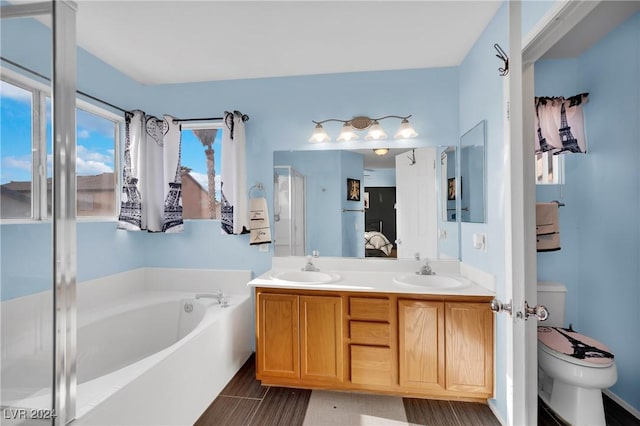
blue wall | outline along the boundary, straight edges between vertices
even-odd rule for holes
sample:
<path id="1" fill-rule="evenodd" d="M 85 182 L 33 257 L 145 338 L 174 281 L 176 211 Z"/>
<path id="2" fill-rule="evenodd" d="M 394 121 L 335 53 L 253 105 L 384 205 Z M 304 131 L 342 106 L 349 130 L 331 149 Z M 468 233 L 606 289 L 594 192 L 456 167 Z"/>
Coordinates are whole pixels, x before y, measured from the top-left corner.
<path id="1" fill-rule="evenodd" d="M 363 190 L 364 176 L 363 166 L 364 168 L 363 155 L 347 151 L 341 151 L 341 182 L 342 180 L 345 195 L 342 199 L 341 220 L 342 224 L 342 256 L 351 257 L 364 257 L 365 252 L 364 247 L 364 212 L 348 211 L 342 212 L 342 210 L 364 210 Z M 355 201 L 347 200 L 346 193 L 346 183 L 348 178 L 360 181 L 360 201 Z"/>
<path id="2" fill-rule="evenodd" d="M 561 251 L 538 254 L 538 279 L 563 282 L 568 288 L 566 322 L 578 330 L 605 343 L 613 349 L 618 370 L 618 381 L 610 390 L 640 411 L 640 243 L 640 176 L 638 165 L 640 161 L 640 12 L 621 25 L 576 59 L 538 61 L 535 67 L 536 96 L 569 96 L 582 92 L 590 92 L 589 101 L 584 108 L 588 148 L 587 155 L 565 155 L 565 185 L 538 186 L 538 201 L 560 200 L 566 204 L 560 209 Z"/>
<path id="3" fill-rule="evenodd" d="M 435 145 L 456 145 L 458 137 L 458 68 L 446 68 L 358 73 L 149 86 L 139 84 L 86 52 L 78 50 L 78 88 L 126 109 L 139 108 L 156 115 L 167 113 L 179 117 L 217 116 L 226 110 L 240 109 L 251 117 L 247 125 L 247 185 L 264 182 L 271 211 L 273 195 L 273 152 L 277 150 L 325 150 L 329 148 L 372 148 L 375 144 L 365 141 L 310 145 L 307 140 L 313 128 L 311 121 L 332 117 L 399 115 L 413 114 L 412 124 L 420 135 L 417 139 L 393 142 L 399 147 Z M 80 280 L 95 278 L 141 266 L 250 269 L 257 275 L 271 268 L 271 253 L 259 253 L 257 248 L 249 246 L 247 236 L 221 235 L 218 221 L 189 221 L 183 234 L 167 235 L 109 233 L 115 223 L 87 223 L 78 226 L 78 275 Z M 30 253 L 39 275 L 46 278 L 50 272 L 50 255 L 44 247 L 50 247 L 50 226 L 2 224 L 0 230 L 2 234 L 2 297 L 17 297 L 51 285 L 44 280 L 37 285 L 26 285 L 15 278 L 23 275 L 24 253 Z M 0 27 L 2 54 L 6 57 L 46 75 L 50 74 L 50 37 L 48 28 L 33 20 L 9 20 Z M 332 127 L 328 122 L 325 127 L 331 135 L 338 135 L 339 126 Z M 43 248 L 33 249 L 34 241 L 38 241 Z"/>
<path id="4" fill-rule="evenodd" d="M 396 184 L 395 168 L 379 168 L 375 169 L 366 170 L 364 176 L 364 185 L 368 187 L 394 187 Z"/>
<path id="5" fill-rule="evenodd" d="M 499 43 L 508 53 L 508 4 L 504 3 L 460 66 L 459 89 L 459 107 L 460 115 L 458 135 L 464 134 L 482 120 L 486 120 L 487 186 L 488 190 L 486 223 L 461 223 L 461 257 L 464 262 L 494 275 L 496 282 L 496 297 L 505 299 L 504 232 L 504 173 L 503 86 L 504 78 L 500 76 L 497 69 L 501 65 L 495 56 L 494 43 Z M 497 315 L 496 320 L 496 396 L 494 402 L 503 419 L 507 419 L 506 349 L 505 332 L 507 316 Z M 476 232 L 487 233 L 487 251 L 483 252 L 472 248 L 472 235 Z"/>

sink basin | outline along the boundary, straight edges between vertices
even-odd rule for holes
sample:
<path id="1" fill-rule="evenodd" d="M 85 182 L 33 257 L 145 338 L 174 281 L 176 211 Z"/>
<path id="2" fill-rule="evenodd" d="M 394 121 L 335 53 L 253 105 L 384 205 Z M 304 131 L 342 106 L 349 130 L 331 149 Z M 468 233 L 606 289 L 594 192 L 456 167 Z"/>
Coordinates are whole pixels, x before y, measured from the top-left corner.
<path id="1" fill-rule="evenodd" d="M 407 273 L 395 277 L 393 281 L 397 284 L 413 286 L 427 288 L 435 290 L 441 289 L 442 290 L 452 289 L 468 287 L 471 284 L 465 281 L 453 277 L 440 275 L 421 275 L 413 273 Z"/>
<path id="2" fill-rule="evenodd" d="M 339 274 L 320 271 L 283 271 L 272 274 L 271 278 L 277 281 L 288 283 L 309 284 L 322 284 L 331 283 L 339 280 L 342 278 Z"/>

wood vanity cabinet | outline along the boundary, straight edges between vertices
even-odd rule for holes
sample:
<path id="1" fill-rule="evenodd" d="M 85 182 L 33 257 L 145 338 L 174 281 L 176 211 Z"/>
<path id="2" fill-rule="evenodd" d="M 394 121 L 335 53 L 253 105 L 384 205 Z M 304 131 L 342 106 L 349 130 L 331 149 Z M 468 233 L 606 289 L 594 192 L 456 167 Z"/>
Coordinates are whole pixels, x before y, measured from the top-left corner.
<path id="1" fill-rule="evenodd" d="M 289 294 L 267 293 L 257 292 L 257 308 L 257 378 L 262 379 L 280 379 L 314 383 L 339 383 L 343 381 L 342 310 L 342 298 L 338 296 L 316 296 Z"/>
<path id="2" fill-rule="evenodd" d="M 494 319 L 489 304 L 490 296 L 449 296 L 379 293 L 360 293 L 267 288 L 256 288 L 257 378 L 267 385 L 366 391 L 429 398 L 482 401 L 493 396 L 493 377 Z"/>

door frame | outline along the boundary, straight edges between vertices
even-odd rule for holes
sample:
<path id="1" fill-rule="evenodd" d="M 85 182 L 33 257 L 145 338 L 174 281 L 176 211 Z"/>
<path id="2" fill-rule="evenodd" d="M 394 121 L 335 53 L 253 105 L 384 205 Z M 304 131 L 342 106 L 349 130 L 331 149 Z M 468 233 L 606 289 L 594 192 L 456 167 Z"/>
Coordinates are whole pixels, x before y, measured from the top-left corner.
<path id="1" fill-rule="evenodd" d="M 507 321 L 507 423 L 511 425 L 528 424 L 537 424 L 537 320 L 526 321 L 524 313 L 525 301 L 530 306 L 537 305 L 537 282 L 535 218 L 536 189 L 534 175 L 534 105 L 535 87 L 534 63 L 601 2 L 577 0 L 568 2 L 557 2 L 532 30 L 523 42 L 521 36 L 521 1 L 509 2 L 509 46 L 523 46 L 522 51 L 516 52 L 511 48 L 509 79 L 505 83 L 506 116 L 505 129 L 505 148 L 507 152 L 505 180 L 505 254 L 507 298 L 512 297 L 512 321 Z"/>

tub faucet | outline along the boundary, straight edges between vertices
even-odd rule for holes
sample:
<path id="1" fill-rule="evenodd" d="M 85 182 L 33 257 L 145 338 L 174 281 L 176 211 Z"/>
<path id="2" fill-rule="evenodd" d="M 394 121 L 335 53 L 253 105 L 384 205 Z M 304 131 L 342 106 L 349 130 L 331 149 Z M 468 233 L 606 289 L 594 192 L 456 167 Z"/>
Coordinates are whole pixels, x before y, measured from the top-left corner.
<path id="1" fill-rule="evenodd" d="M 429 259 L 425 259 L 425 264 L 421 266 L 419 270 L 415 274 L 422 275 L 435 275 L 435 273 L 431 268 L 429 264 Z"/>
<path id="2" fill-rule="evenodd" d="M 216 293 L 200 293 L 195 295 L 195 299 L 207 298 L 216 299 L 218 303 L 224 306 L 228 305 L 228 301 L 227 300 L 223 294 L 219 289 Z"/>
<path id="3" fill-rule="evenodd" d="M 317 258 L 319 257 L 319 253 L 317 250 L 313 250 L 315 251 L 312 251 L 312 256 L 307 256 L 307 262 L 303 268 L 302 267 L 302 271 L 319 271 L 319 267 L 318 269 L 314 264 L 313 265 L 312 258 Z"/>

